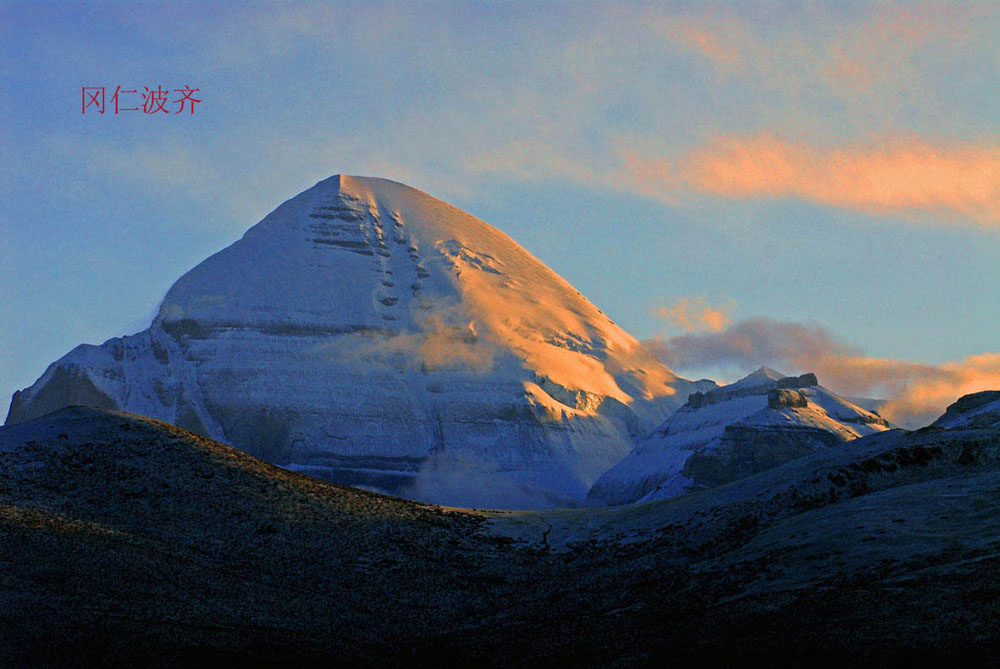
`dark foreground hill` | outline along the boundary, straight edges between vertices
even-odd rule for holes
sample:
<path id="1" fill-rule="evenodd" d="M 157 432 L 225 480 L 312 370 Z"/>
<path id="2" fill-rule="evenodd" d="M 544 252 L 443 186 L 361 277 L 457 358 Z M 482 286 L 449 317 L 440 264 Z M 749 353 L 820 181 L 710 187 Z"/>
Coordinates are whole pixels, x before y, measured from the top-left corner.
<path id="1" fill-rule="evenodd" d="M 270 466 L 242 452 L 154 420 L 117 412 L 74 407 L 0 431 L 0 666 L 185 665 L 201 663 L 253 665 L 494 664 L 636 664 L 691 663 L 836 665 L 935 660 L 987 665 L 1000 642 L 1000 432 L 994 429 L 890 431 L 712 490 L 665 501 L 625 507 L 547 512 L 484 512 L 439 508 L 342 487 Z"/>

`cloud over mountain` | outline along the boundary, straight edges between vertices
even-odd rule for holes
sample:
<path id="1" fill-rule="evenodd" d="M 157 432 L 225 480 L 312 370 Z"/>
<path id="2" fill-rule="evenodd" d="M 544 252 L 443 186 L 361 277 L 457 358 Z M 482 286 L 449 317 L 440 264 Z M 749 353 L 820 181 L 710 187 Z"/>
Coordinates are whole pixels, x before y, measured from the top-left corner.
<path id="1" fill-rule="evenodd" d="M 730 368 L 743 370 L 763 365 L 784 369 L 789 373 L 815 372 L 824 384 L 844 395 L 887 398 L 891 401 L 879 410 L 888 419 L 904 426 L 919 427 L 936 418 L 946 406 L 962 395 L 983 390 L 1000 387 L 1000 353 L 985 353 L 938 365 L 867 356 L 861 349 L 842 340 L 823 326 L 782 321 L 768 318 L 743 319 L 718 332 L 697 332 L 666 338 L 658 338 L 646 342 L 659 358 L 675 369 L 684 372 L 701 368 Z"/>

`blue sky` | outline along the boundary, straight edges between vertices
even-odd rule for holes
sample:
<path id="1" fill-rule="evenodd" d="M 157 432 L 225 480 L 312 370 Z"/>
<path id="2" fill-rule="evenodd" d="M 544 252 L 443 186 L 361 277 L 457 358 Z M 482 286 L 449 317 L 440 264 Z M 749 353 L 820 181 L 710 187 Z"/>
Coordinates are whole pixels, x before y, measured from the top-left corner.
<path id="1" fill-rule="evenodd" d="M 32 383 L 49 364 L 80 342 L 96 343 L 145 328 L 168 287 L 188 268 L 229 243 L 284 200 L 334 173 L 384 176 L 422 188 L 505 230 L 639 338 L 703 337 L 706 347 L 755 317 L 779 325 L 805 323 L 832 337 L 847 352 L 827 367 L 838 370 L 867 361 L 916 371 L 891 389 L 839 380 L 846 392 L 909 392 L 910 401 L 930 400 L 923 387 L 942 369 L 952 384 L 940 397 L 1000 380 L 1000 344 L 1000 11 L 995 3 L 232 3 L 70 3 L 9 1 L 0 6 L 0 240 L 0 397 Z M 81 86 L 199 88 L 202 101 L 193 115 L 80 114 Z M 672 360 L 682 373 L 733 375 L 752 360 L 789 367 L 809 366 L 800 354 L 755 351 L 708 367 Z"/>

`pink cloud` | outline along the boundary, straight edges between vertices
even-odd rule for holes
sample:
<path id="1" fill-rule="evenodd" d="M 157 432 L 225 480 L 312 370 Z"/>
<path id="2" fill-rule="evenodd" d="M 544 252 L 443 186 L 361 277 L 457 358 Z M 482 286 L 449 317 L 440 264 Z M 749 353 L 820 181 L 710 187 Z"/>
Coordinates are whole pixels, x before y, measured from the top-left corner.
<path id="1" fill-rule="evenodd" d="M 623 171 L 618 183 L 643 194 L 673 198 L 680 192 L 706 193 L 731 198 L 795 198 L 872 213 L 895 214 L 929 213 L 969 219 L 987 226 L 1000 226 L 1000 144 L 989 141 L 974 143 L 934 143 L 915 138 L 888 138 L 882 141 L 831 147 L 815 146 L 770 135 L 723 136 L 676 159 L 640 157 L 636 152 L 623 153 Z"/>
<path id="2" fill-rule="evenodd" d="M 689 298 L 683 297 L 674 301 L 670 307 L 660 306 L 655 311 L 656 315 L 665 320 L 669 324 L 679 328 L 686 332 L 701 331 L 709 331 L 716 332 L 724 329 L 731 321 L 729 314 L 731 310 L 729 307 L 713 308 L 702 298 Z"/>

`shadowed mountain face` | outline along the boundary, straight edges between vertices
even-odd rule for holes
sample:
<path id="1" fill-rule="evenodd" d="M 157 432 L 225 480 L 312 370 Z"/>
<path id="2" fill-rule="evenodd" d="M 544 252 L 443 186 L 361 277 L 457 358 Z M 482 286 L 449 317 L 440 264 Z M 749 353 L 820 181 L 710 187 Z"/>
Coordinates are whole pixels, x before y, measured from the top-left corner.
<path id="1" fill-rule="evenodd" d="M 240 451 L 154 420 L 111 411 L 73 408 L 0 431 L 0 664 L 7 666 L 232 663 L 267 665 L 389 663 L 591 664 L 680 662 L 864 664 L 915 659 L 988 664 L 1000 634 L 1000 432 L 994 429 L 888 431 L 832 448 L 728 485 L 668 500 L 624 507 L 530 512 L 479 512 L 429 506 L 330 484 L 266 464 Z"/>
<path id="2" fill-rule="evenodd" d="M 1000 391 L 984 391 L 964 396 L 948 407 L 945 413 L 932 424 L 937 427 L 952 428 L 1000 428 Z"/>
<path id="3" fill-rule="evenodd" d="M 383 179 L 336 176 L 321 182 L 281 205 L 231 246 L 205 260 L 173 284 L 150 328 L 137 334 L 76 348 L 51 366 L 33 386 L 15 394 L 7 421 L 13 425 L 67 405 L 82 404 L 125 410 L 158 418 L 235 446 L 265 460 L 339 482 L 372 487 L 423 500 L 459 505 L 537 508 L 579 504 L 596 477 L 631 451 L 634 436 L 653 428 L 691 392 L 709 387 L 680 379 L 561 278 L 499 230 L 421 191 Z"/>

